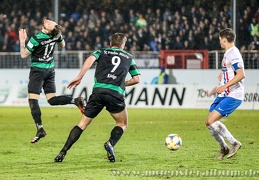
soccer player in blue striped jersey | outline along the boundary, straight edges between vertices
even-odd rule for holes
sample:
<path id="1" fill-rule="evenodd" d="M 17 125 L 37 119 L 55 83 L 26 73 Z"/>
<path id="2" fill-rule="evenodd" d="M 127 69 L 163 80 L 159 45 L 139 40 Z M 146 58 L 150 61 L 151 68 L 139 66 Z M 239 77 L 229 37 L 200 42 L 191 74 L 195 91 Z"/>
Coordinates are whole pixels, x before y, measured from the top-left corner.
<path id="1" fill-rule="evenodd" d="M 107 157 L 110 162 L 115 162 L 116 160 L 114 151 L 114 147 L 122 136 L 128 124 L 128 117 L 125 102 L 125 86 L 131 86 L 140 82 L 140 72 L 131 54 L 123 50 L 127 39 L 123 33 L 114 33 L 111 38 L 110 48 L 103 48 L 95 51 L 86 59 L 80 72 L 76 78 L 69 83 L 68 88 L 76 87 L 81 81 L 86 72 L 87 72 L 94 62 L 97 62 L 95 73 L 93 90 L 84 109 L 84 113 L 78 125 L 71 130 L 66 142 L 59 154 L 54 159 L 55 162 L 62 162 L 67 152 L 78 139 L 82 133 L 92 121 L 101 111 L 105 107 L 117 124 L 112 130 L 108 141 L 104 143 L 104 147 L 107 152 Z M 125 80 L 128 73 L 132 76 L 130 79 L 126 81 Z"/>
<path id="2" fill-rule="evenodd" d="M 229 28 L 225 28 L 219 32 L 219 38 L 221 47 L 225 50 L 224 56 L 222 62 L 222 70 L 218 77 L 220 82 L 220 86 L 216 89 L 217 97 L 212 104 L 209 110 L 209 114 L 205 122 L 211 134 L 214 138 L 220 145 L 220 152 L 216 159 L 221 161 L 227 154 L 227 158 L 233 157 L 241 146 L 241 143 L 233 137 L 233 136 L 222 122 L 220 122 L 220 119 L 225 116 L 226 117 L 230 115 L 234 111 L 235 111 L 242 102 L 244 97 L 244 80 L 245 76 L 244 65 L 243 59 L 238 48 L 234 44 L 236 36 L 233 30 Z M 230 144 L 230 149 L 224 139 L 227 139 Z"/>
<path id="3" fill-rule="evenodd" d="M 35 143 L 47 135 L 42 123 L 41 112 L 38 101 L 42 89 L 43 89 L 47 100 L 50 105 L 56 105 L 75 104 L 80 110 L 83 114 L 83 106 L 84 100 L 82 97 L 74 98 L 64 95 L 56 96 L 55 73 L 55 64 L 53 55 L 54 51 L 54 48 L 56 44 L 61 47 L 65 47 L 65 42 L 61 34 L 61 27 L 55 22 L 44 18 L 41 31 L 31 37 L 26 46 L 25 42 L 27 38 L 27 34 L 25 29 L 19 29 L 20 50 L 21 58 L 25 59 L 31 56 L 31 65 L 29 77 L 28 90 L 28 98 L 29 106 L 31 110 L 31 114 L 33 118 L 36 125 L 37 131 L 35 137 L 31 141 L 31 143 Z"/>

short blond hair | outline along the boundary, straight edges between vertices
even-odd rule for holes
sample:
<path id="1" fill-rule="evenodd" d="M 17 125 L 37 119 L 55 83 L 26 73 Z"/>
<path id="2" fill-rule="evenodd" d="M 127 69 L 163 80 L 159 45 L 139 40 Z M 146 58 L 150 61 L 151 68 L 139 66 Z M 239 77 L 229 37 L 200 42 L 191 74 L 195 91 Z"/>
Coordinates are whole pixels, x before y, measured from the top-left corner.
<path id="1" fill-rule="evenodd" d="M 122 33 L 116 33 L 112 35 L 111 40 L 111 46 L 114 46 L 119 47 L 124 44 L 126 43 L 127 39 L 127 37 Z"/>

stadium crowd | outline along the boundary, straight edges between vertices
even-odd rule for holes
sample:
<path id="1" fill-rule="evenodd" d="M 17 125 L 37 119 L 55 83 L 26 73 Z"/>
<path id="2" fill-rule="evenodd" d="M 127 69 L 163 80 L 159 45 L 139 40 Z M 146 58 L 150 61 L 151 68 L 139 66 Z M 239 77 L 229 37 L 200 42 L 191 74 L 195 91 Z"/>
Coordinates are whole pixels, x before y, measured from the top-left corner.
<path id="1" fill-rule="evenodd" d="M 121 32 L 126 33 L 128 40 L 125 50 L 130 51 L 158 51 L 161 49 L 201 49 L 216 50 L 220 49 L 218 38 L 218 32 L 223 28 L 228 27 L 232 27 L 232 10 L 231 1 L 219 0 L 215 1 L 209 0 L 178 0 L 162 3 L 156 0 L 99 0 L 93 1 L 79 0 L 73 1 L 59 0 L 59 23 L 63 28 L 63 36 L 67 44 L 65 50 L 92 50 L 108 46 L 110 35 L 116 32 Z M 26 28 L 29 36 L 40 30 L 43 18 L 54 19 L 53 6 L 52 2 L 48 1 L 39 0 L 28 3 L 30 1 L 15 1 L 11 3 L 9 0 L 3 0 L 0 5 L 0 52 L 19 52 L 19 47 L 18 32 L 19 28 Z M 238 1 L 237 10 L 237 46 L 241 49 L 259 49 L 259 0 L 250 0 L 248 1 Z"/>

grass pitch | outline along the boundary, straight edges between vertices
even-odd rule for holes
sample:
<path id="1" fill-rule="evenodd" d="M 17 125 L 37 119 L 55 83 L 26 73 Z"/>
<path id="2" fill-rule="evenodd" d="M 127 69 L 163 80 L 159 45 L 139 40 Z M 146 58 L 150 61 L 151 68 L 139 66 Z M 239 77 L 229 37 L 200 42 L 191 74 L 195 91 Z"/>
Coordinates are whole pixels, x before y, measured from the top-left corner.
<path id="1" fill-rule="evenodd" d="M 28 107 L 0 107 L 0 180 L 29 179 L 82 180 L 137 179 L 229 179 L 235 178 L 244 179 L 258 179 L 259 175 L 259 143 L 259 128 L 258 117 L 259 111 L 236 110 L 230 117 L 221 119 L 233 135 L 242 143 L 242 147 L 234 158 L 219 161 L 213 160 L 219 151 L 219 146 L 209 133 L 204 123 L 208 113 L 208 110 L 186 109 L 128 109 L 129 115 L 129 126 L 121 139 L 115 147 L 115 152 L 117 160 L 115 163 L 108 162 L 106 158 L 106 153 L 103 147 L 103 143 L 109 139 L 111 129 L 114 127 L 114 121 L 104 109 L 101 113 L 83 133 L 80 138 L 68 152 L 67 156 L 62 163 L 56 163 L 52 160 L 59 152 L 63 146 L 71 129 L 78 123 L 81 117 L 80 113 L 77 108 L 61 107 L 42 108 L 42 115 L 44 127 L 48 135 L 35 144 L 31 144 L 30 140 L 34 137 L 36 130 Z M 184 143 L 178 151 L 171 151 L 167 149 L 164 143 L 165 137 L 171 133 L 176 133 L 180 135 Z"/>

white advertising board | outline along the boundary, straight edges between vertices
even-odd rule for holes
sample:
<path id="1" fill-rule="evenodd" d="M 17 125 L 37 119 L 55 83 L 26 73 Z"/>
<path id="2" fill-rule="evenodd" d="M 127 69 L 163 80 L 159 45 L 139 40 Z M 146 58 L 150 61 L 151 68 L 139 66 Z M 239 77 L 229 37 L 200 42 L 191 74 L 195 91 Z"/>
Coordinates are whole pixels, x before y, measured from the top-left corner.
<path id="1" fill-rule="evenodd" d="M 153 84 L 154 80 L 160 72 L 158 69 L 154 70 L 146 69 L 141 71 L 141 84 L 126 88 L 126 103 L 128 107 L 133 108 L 204 108 L 208 109 L 211 103 L 212 103 L 216 96 L 214 89 L 217 85 L 217 76 L 219 72 L 218 70 L 173 70 L 178 83 L 174 84 L 161 85 Z M 9 69 L 11 70 L 2 69 L 0 72 L 0 106 L 28 106 L 27 93 L 27 88 L 29 69 L 20 70 Z M 78 68 L 74 70 L 61 69 L 57 69 L 56 72 L 57 95 L 70 95 L 74 97 L 82 96 L 86 98 L 89 96 L 92 90 L 93 82 L 94 70 L 91 70 L 86 74 L 81 83 L 76 89 L 68 90 L 66 87 L 69 81 L 76 77 L 79 72 Z M 253 71 L 246 71 L 245 88 L 245 96 L 244 101 L 238 109 L 259 109 L 259 84 L 258 79 L 253 79 L 253 77 L 259 77 L 259 73 L 258 69 Z M 49 106 L 42 92 L 39 102 L 42 106 Z"/>

